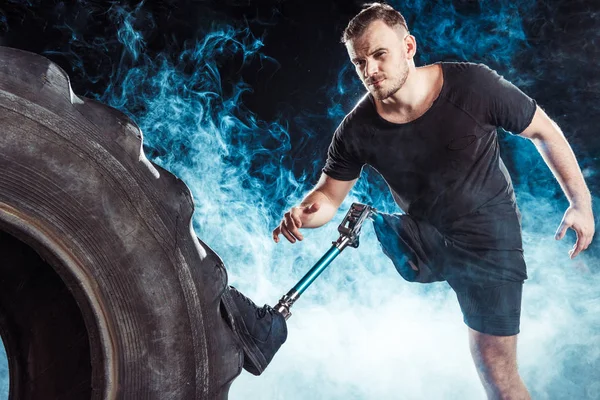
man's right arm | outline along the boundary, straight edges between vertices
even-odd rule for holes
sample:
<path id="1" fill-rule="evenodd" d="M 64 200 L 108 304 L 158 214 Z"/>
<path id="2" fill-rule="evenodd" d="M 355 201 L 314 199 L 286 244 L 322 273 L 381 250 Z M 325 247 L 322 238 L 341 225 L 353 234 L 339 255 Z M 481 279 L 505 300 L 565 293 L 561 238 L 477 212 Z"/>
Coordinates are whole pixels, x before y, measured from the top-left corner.
<path id="1" fill-rule="evenodd" d="M 273 238 L 275 242 L 279 242 L 279 235 L 282 234 L 289 242 L 294 243 L 298 240 L 303 240 L 303 236 L 298 229 L 303 228 L 317 228 L 329 222 L 335 215 L 339 207 L 357 180 L 345 181 L 334 179 L 323 173 L 313 189 L 303 200 L 299 205 L 286 212 L 279 225 L 273 232 Z"/>

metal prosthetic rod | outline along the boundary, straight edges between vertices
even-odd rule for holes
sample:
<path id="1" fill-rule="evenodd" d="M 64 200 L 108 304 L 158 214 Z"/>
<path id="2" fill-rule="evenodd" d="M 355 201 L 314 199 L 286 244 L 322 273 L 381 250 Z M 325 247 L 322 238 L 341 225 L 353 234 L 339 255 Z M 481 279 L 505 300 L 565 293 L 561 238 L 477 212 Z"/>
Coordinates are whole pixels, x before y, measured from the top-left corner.
<path id="1" fill-rule="evenodd" d="M 292 315 L 290 309 L 295 302 L 314 281 L 342 251 L 348 246 L 357 248 L 359 244 L 359 235 L 364 221 L 377 211 L 375 209 L 365 204 L 353 203 L 342 222 L 338 227 L 338 231 L 340 235 L 337 241 L 333 242 L 332 246 L 323 256 L 305 275 L 290 291 L 282 297 L 274 308 L 284 316 L 286 320 Z"/>

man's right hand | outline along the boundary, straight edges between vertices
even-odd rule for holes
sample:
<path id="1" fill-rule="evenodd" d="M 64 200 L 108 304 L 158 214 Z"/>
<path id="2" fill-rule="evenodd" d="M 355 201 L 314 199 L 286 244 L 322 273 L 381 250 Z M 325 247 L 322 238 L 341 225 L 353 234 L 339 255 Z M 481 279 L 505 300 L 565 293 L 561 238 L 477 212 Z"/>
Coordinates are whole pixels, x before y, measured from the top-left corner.
<path id="1" fill-rule="evenodd" d="M 290 211 L 286 212 L 281 222 L 278 227 L 273 230 L 273 239 L 277 244 L 279 241 L 279 235 L 282 234 L 289 242 L 294 243 L 298 240 L 303 240 L 303 236 L 298 230 L 313 218 L 314 214 L 320 209 L 320 204 L 316 202 L 306 206 L 293 207 Z"/>

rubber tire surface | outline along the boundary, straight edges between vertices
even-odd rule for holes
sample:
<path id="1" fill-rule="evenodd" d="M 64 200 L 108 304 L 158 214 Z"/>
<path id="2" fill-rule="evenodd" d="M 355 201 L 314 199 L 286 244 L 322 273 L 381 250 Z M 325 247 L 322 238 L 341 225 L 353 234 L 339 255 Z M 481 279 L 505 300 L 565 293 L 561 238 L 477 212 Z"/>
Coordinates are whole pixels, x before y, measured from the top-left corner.
<path id="1" fill-rule="evenodd" d="M 225 399 L 232 380 L 241 373 L 242 351 L 219 313 L 220 298 L 227 285 L 227 275 L 221 260 L 208 246 L 198 240 L 191 227 L 193 201 L 188 187 L 171 173 L 149 162 L 143 154 L 141 131 L 127 116 L 98 102 L 72 94 L 67 74 L 43 56 L 0 46 L 0 232 L 0 293 L 0 327 L 10 364 L 10 399 Z"/>

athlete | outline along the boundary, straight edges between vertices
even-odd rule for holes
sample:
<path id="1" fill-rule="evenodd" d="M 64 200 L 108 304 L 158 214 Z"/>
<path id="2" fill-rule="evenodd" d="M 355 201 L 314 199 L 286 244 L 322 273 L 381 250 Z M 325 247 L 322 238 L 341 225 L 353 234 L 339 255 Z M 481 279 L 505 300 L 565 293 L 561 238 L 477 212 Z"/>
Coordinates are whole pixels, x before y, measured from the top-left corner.
<path id="1" fill-rule="evenodd" d="M 441 62 L 416 68 L 414 59 L 418 47 L 402 15 L 387 4 L 371 3 L 353 18 L 345 29 L 342 40 L 359 77 L 368 91 L 335 131 L 320 180 L 299 205 L 288 211 L 273 232 L 273 239 L 278 243 L 282 234 L 291 244 L 304 238 L 299 228 L 317 228 L 330 221 L 357 180 L 364 165 L 370 165 L 380 173 L 389 185 L 395 200 L 404 213 L 399 215 L 381 214 L 375 219 L 375 231 L 383 249 L 405 280 L 421 282 L 447 281 L 456 293 L 468 330 L 470 349 L 481 380 L 489 399 L 530 399 L 529 394 L 517 370 L 516 347 L 520 318 L 522 286 L 527 277 L 522 246 L 520 217 L 510 177 L 499 155 L 497 127 L 532 140 L 557 179 L 570 203 L 555 236 L 560 240 L 571 227 L 578 238 L 569 256 L 573 259 L 590 244 L 595 230 L 590 195 L 574 155 L 561 130 L 532 99 L 483 64 Z"/>

